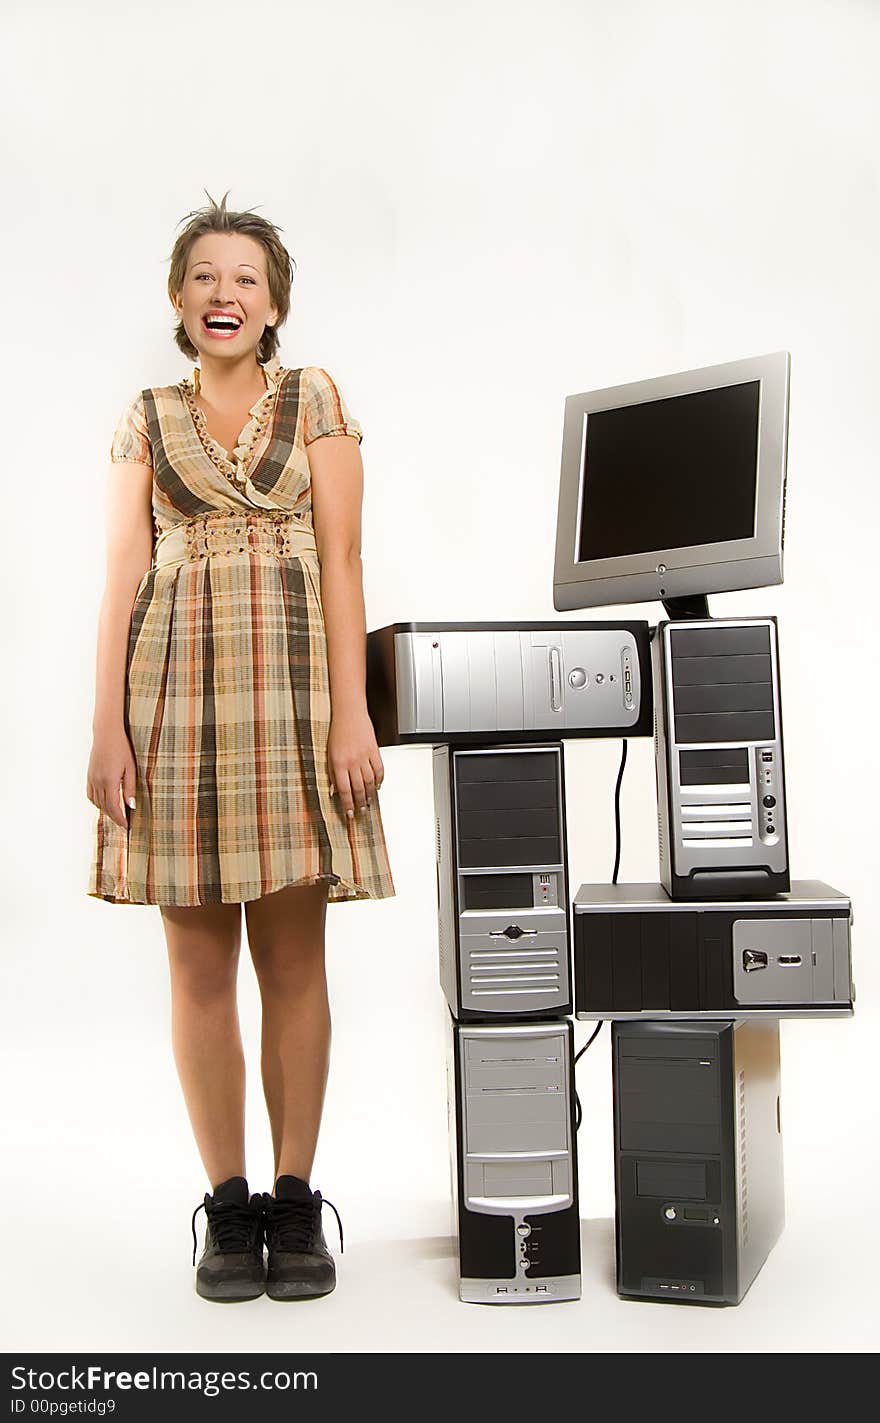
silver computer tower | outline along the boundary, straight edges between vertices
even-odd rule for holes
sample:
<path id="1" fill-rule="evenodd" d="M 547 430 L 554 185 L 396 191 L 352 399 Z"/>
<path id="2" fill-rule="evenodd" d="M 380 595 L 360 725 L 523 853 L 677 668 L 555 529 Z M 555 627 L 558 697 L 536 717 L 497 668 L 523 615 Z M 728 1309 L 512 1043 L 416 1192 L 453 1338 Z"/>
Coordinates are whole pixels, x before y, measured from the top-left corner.
<path id="1" fill-rule="evenodd" d="M 439 917 L 440 982 L 453 1015 L 462 1020 L 499 1017 L 548 1016 L 570 1013 L 572 1006 L 563 751 L 562 743 L 477 748 L 433 748 L 437 886 Z"/>
<path id="2" fill-rule="evenodd" d="M 652 707 L 650 633 L 647 621 L 589 622 L 555 620 L 547 622 L 449 623 L 398 623 L 372 630 L 367 637 L 367 701 L 379 744 L 530 742 L 544 738 L 642 736 L 652 734 Z"/>
<path id="3" fill-rule="evenodd" d="M 786 891 L 790 888 L 777 629 L 775 617 L 743 619 L 710 619 L 660 623 L 654 642 L 655 734 L 661 883 L 672 898 L 746 897 Z"/>
<path id="4" fill-rule="evenodd" d="M 448 1092 L 454 1228 L 458 1249 L 460 1298 L 465 1302 L 523 1304 L 578 1299 L 581 1292 L 580 1242 L 575 1139 L 573 1029 L 569 1019 L 527 1024 L 457 1023 L 450 1017 L 448 1027 Z"/>

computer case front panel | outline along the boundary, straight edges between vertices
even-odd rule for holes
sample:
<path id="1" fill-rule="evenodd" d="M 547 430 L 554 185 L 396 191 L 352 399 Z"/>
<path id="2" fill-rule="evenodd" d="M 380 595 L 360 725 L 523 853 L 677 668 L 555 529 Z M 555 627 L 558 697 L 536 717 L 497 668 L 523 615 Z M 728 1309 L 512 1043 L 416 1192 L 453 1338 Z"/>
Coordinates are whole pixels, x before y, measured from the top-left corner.
<path id="1" fill-rule="evenodd" d="M 661 882 L 672 898 L 746 897 L 786 891 L 790 888 L 777 628 L 775 617 L 745 620 L 715 619 L 660 623 L 653 645 L 655 697 L 655 742 Z"/>
<path id="2" fill-rule="evenodd" d="M 850 898 L 820 881 L 793 881 L 789 893 L 739 901 L 672 901 L 658 883 L 581 885 L 572 906 L 576 1016 L 587 1019 L 692 1017 L 851 1017 L 854 999 L 850 941 L 852 910 Z"/>
<path id="3" fill-rule="evenodd" d="M 580 1298 L 580 1243 L 574 1101 L 573 1025 L 565 1020 L 524 1025 L 456 1023 L 450 1016 L 449 1091 L 453 1204 L 459 1251 L 459 1294 L 465 1302 L 516 1304 Z"/>
<path id="4" fill-rule="evenodd" d="M 583 622 L 568 620 L 548 622 L 454 623 L 398 623 L 370 631 L 367 638 L 367 701 L 379 745 L 423 743 L 466 744 L 521 743 L 543 738 L 650 735 L 652 730 L 652 678 L 648 622 Z"/>
<path id="5" fill-rule="evenodd" d="M 571 1012 L 572 1006 L 563 747 L 560 743 L 467 748 L 435 747 L 433 755 L 441 985 L 453 1014 L 461 1020 L 501 1017 L 538 1017 Z"/>
<path id="6" fill-rule="evenodd" d="M 781 1127 L 779 1101 L 779 1023 L 774 1019 L 744 1022 L 613 1022 L 612 1031 L 616 1211 L 617 1287 L 623 1297 L 683 1303 L 739 1304 L 779 1235 L 784 1221 Z"/>

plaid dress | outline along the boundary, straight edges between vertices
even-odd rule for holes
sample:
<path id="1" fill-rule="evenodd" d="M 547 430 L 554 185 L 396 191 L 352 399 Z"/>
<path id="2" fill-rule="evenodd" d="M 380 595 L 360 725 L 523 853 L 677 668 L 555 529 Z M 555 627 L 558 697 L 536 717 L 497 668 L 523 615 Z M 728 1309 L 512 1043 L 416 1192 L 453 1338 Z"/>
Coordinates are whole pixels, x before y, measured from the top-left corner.
<path id="1" fill-rule="evenodd" d="M 394 896 L 378 800 L 347 819 L 338 796 L 332 796 L 327 744 L 331 712 L 324 617 L 320 595 L 320 566 L 314 539 L 307 445 L 319 436 L 362 433 L 329 373 L 317 367 L 285 369 L 277 356 L 263 366 L 268 388 L 252 407 L 235 449 L 228 453 L 210 435 L 197 400 L 199 369 L 176 385 L 143 389 L 124 410 L 111 443 L 111 460 L 147 463 L 153 470 L 154 557 L 134 597 L 129 634 L 124 723 L 137 763 L 136 808 L 126 808 L 127 831 L 98 810 L 87 894 L 115 903 L 183 905 L 249 901 L 289 885 L 328 881 L 328 902 Z"/>

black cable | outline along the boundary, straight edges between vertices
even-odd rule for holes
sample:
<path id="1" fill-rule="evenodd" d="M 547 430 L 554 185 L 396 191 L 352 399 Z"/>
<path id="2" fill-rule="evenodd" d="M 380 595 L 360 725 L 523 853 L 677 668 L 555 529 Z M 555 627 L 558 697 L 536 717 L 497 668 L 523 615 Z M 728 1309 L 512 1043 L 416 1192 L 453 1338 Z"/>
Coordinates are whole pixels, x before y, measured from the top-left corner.
<path id="1" fill-rule="evenodd" d="M 574 1059 L 575 1067 L 580 1058 L 587 1050 L 595 1040 L 599 1032 L 603 1025 L 604 1020 L 600 1020 L 589 1038 L 576 1054 Z M 575 1131 L 579 1131 L 582 1121 L 583 1114 L 580 1099 L 575 1087 L 575 1096 L 576 1114 Z"/>
<path id="2" fill-rule="evenodd" d="M 624 739 L 622 743 L 622 753 L 615 791 L 615 819 L 616 853 L 611 883 L 616 885 L 619 868 L 621 852 L 620 796 L 622 780 L 627 758 L 628 742 Z"/>
<path id="3" fill-rule="evenodd" d="M 612 883 L 617 883 L 621 852 L 620 795 L 622 780 L 627 758 L 628 743 L 625 738 L 622 743 L 622 751 L 615 791 L 615 819 L 616 851 L 614 868 L 612 878 Z M 575 1065 L 596 1039 L 603 1025 L 604 1020 L 599 1020 L 589 1038 L 576 1054 L 574 1059 Z M 575 1088 L 576 1120 L 576 1131 L 580 1129 L 582 1118 L 582 1109 L 579 1097 Z"/>
<path id="4" fill-rule="evenodd" d="M 626 764 L 628 748 L 628 743 L 625 738 L 622 742 L 622 752 L 615 790 L 614 806 L 615 814 L 616 853 L 612 879 L 612 883 L 617 883 L 621 853 L 620 794 L 624 769 Z M 587 1041 L 575 1055 L 574 1061 L 575 1065 L 596 1039 L 603 1025 L 604 1020 L 599 1020 Z M 575 1088 L 576 1120 L 576 1131 L 580 1129 L 582 1118 L 582 1109 L 579 1097 Z"/>
<path id="5" fill-rule="evenodd" d="M 575 1055 L 574 1061 L 576 1065 L 580 1058 L 594 1042 L 599 1032 L 603 1025 L 604 1020 L 599 1020 L 593 1032 L 585 1044 L 579 1050 Z"/>

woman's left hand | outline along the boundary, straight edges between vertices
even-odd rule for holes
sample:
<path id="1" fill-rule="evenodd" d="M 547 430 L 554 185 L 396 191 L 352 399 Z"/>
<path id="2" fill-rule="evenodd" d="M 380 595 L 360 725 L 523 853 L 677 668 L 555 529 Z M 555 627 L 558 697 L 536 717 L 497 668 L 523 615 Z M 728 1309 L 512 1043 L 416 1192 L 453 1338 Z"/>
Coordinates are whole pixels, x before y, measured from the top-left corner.
<path id="1" fill-rule="evenodd" d="M 365 711 L 332 714 L 328 738 L 328 755 L 332 793 L 338 795 L 346 816 L 353 817 L 355 809 L 362 810 L 380 787 L 384 778 L 384 766 L 379 751 L 373 726 L 369 714 Z"/>

